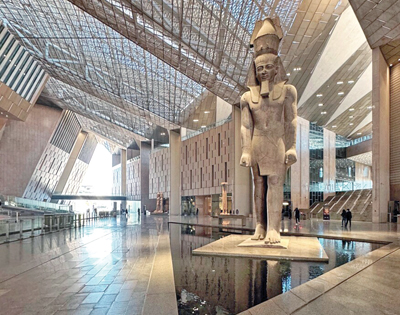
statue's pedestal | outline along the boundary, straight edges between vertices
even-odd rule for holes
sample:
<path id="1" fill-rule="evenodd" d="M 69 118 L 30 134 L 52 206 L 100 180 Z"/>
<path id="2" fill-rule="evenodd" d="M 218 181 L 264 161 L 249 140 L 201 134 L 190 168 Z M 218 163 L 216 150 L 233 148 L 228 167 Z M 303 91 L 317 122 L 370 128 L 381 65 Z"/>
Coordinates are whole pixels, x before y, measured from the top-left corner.
<path id="1" fill-rule="evenodd" d="M 243 247 L 251 247 L 266 248 L 283 249 L 287 249 L 289 245 L 289 238 L 287 237 L 281 237 L 281 242 L 277 244 L 271 244 L 265 243 L 265 240 L 252 240 L 248 235 L 246 240 L 245 240 L 236 246 Z"/>
<path id="2" fill-rule="evenodd" d="M 249 235 L 231 235 L 194 250 L 192 251 L 193 255 L 213 256 L 232 257 L 237 257 L 255 259 L 286 260 L 299 261 L 305 261 L 328 262 L 329 259 L 321 245 L 316 237 L 307 237 L 285 236 L 281 237 L 281 244 L 287 244 L 287 249 L 280 246 L 265 244 L 264 241 L 252 241 Z"/>

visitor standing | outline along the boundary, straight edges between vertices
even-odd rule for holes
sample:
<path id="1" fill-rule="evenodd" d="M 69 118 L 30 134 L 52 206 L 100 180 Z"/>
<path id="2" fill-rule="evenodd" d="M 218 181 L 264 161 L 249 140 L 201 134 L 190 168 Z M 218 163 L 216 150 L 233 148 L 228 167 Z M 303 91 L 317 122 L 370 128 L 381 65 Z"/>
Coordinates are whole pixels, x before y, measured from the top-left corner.
<path id="1" fill-rule="evenodd" d="M 137 209 L 138 215 L 139 218 L 140 216 L 140 208 Z"/>
<path id="2" fill-rule="evenodd" d="M 295 216 L 296 224 L 297 226 L 300 222 L 300 212 L 298 208 L 295 208 L 294 213 L 295 211 Z"/>
<path id="3" fill-rule="evenodd" d="M 345 225 L 346 229 L 349 222 L 350 223 L 349 226 L 351 229 L 351 224 L 352 214 L 349 208 L 348 210 L 347 208 L 346 217 L 347 220 Z"/>
<path id="4" fill-rule="evenodd" d="M 348 222 L 347 221 L 347 214 L 345 209 L 344 208 L 341 214 L 342 219 L 342 223 L 341 225 L 343 228 L 344 223 Z"/>

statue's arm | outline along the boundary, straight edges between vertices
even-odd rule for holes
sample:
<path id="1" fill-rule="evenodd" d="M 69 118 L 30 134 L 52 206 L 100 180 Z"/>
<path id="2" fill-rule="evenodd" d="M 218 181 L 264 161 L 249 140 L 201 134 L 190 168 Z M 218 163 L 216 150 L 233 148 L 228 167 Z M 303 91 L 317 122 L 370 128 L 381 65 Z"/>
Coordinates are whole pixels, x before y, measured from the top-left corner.
<path id="1" fill-rule="evenodd" d="M 253 121 L 247 97 L 250 94 L 247 92 L 242 95 L 240 102 L 241 108 L 241 135 L 242 155 L 241 159 L 240 164 L 244 166 L 251 166 L 251 136 L 253 129 Z"/>
<path id="2" fill-rule="evenodd" d="M 286 159 L 286 163 L 290 165 L 297 161 L 296 150 L 296 145 L 297 123 L 297 92 L 295 87 L 291 85 L 287 85 L 287 91 L 285 99 L 284 117 L 285 119 L 285 133 Z"/>

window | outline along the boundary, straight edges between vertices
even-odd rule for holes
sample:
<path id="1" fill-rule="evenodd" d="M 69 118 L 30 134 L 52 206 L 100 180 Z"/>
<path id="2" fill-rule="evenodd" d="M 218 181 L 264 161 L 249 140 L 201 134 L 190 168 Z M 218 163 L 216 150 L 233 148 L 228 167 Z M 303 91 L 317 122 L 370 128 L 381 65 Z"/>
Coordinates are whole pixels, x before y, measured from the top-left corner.
<path id="1" fill-rule="evenodd" d="M 200 168 L 200 188 L 202 188 L 202 184 L 203 176 L 202 168 Z"/>
<path id="2" fill-rule="evenodd" d="M 227 166 L 227 162 L 225 162 L 225 175 L 224 173 L 225 177 L 224 175 L 225 179 L 225 182 L 229 181 L 228 180 L 228 173 Z"/>
<path id="3" fill-rule="evenodd" d="M 206 159 L 208 159 L 208 155 L 209 147 L 208 138 L 206 138 L 206 149 L 205 147 L 206 153 Z"/>
<path id="4" fill-rule="evenodd" d="M 211 180 L 211 186 L 214 187 L 214 165 L 212 165 Z"/>
<path id="5" fill-rule="evenodd" d="M 220 141 L 221 141 L 220 138 L 220 133 L 218 133 L 218 145 L 217 143 L 218 147 L 217 150 L 218 148 L 218 156 L 220 156 L 220 146 L 221 148 Z"/>

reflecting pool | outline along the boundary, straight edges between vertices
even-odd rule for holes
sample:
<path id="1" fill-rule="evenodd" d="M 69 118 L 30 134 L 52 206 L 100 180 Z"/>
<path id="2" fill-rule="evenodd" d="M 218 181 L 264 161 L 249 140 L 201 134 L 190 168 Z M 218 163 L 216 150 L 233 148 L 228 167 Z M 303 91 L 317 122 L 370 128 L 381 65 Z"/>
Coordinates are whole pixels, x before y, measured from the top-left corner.
<path id="1" fill-rule="evenodd" d="M 179 310 L 179 314 L 219 314 L 236 314 L 276 296 L 319 276 L 326 272 L 335 268 L 382 246 L 382 244 L 348 241 L 320 238 L 319 241 L 325 250 L 329 258 L 329 263 L 278 261 L 270 261 L 255 259 L 201 256 L 192 256 L 192 250 L 198 248 L 234 232 L 242 234 L 252 234 L 248 231 L 241 232 L 237 230 L 223 231 L 217 228 L 182 224 L 174 224 L 169 225 L 171 240 L 171 246 L 176 290 Z"/>

